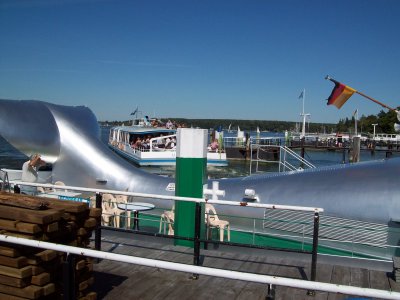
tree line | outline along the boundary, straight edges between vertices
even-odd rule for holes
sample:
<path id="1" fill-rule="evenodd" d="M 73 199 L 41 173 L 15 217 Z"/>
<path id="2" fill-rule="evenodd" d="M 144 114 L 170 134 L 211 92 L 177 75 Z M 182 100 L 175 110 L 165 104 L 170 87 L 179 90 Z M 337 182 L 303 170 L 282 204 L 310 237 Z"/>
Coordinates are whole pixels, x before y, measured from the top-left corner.
<path id="1" fill-rule="evenodd" d="M 258 127 L 260 131 L 278 132 L 291 131 L 301 131 L 302 126 L 301 122 L 264 120 L 248 120 L 226 119 L 199 119 L 177 118 L 161 118 L 160 120 L 165 123 L 169 120 L 187 127 L 213 129 L 236 130 L 239 126 L 241 130 L 248 131 L 256 131 Z M 382 110 L 376 115 L 371 115 L 367 116 L 363 115 L 357 121 L 357 133 L 373 133 L 373 124 L 377 124 L 375 127 L 375 133 L 395 133 L 394 124 L 398 122 L 396 112 L 392 111 L 386 112 Z M 350 118 L 340 119 L 337 124 L 329 123 L 318 123 L 310 122 L 306 124 L 306 132 L 319 133 L 348 132 L 352 133 L 355 129 L 355 117 L 353 116 Z M 103 126 L 119 126 L 123 124 L 128 125 L 132 124 L 130 119 L 123 121 L 100 121 L 99 124 Z"/>
<path id="2" fill-rule="evenodd" d="M 397 118 L 397 113 L 394 111 L 390 111 L 386 112 L 382 110 L 376 115 L 367 115 L 369 116 L 362 115 L 357 122 L 357 133 L 368 133 L 372 134 L 374 130 L 374 125 L 375 123 L 375 133 L 383 133 L 392 134 L 396 133 L 394 128 L 394 124 L 400 122 Z M 350 118 L 340 119 L 336 127 L 336 132 L 355 132 L 355 117 L 353 116 Z"/>

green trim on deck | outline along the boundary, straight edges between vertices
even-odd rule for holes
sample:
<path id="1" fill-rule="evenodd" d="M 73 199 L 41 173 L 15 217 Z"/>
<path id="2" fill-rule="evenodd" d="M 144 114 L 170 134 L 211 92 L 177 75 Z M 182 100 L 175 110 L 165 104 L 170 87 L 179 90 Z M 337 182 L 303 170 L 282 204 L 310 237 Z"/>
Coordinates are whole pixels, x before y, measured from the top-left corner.
<path id="1" fill-rule="evenodd" d="M 302 244 L 301 242 L 292 240 L 286 238 L 270 236 L 262 234 L 254 234 L 250 232 L 246 232 L 237 230 L 231 230 L 231 242 L 235 243 L 246 244 L 261 246 L 276 247 L 274 248 L 297 250 L 303 250 L 312 251 L 312 244 L 308 243 Z M 160 227 L 160 218 L 161 217 L 144 213 L 140 213 L 140 229 L 145 231 L 158 232 Z M 371 258 L 373 259 L 380 258 L 376 256 L 360 254 L 355 252 L 353 253 L 349 251 L 337 249 L 330 247 L 318 245 L 318 254 L 325 254 L 361 258 Z M 212 234 L 209 238 L 216 241 L 219 241 L 219 233 L 217 229 L 213 229 Z M 121 229 L 125 226 L 124 218 L 121 218 Z M 131 224 L 133 224 L 133 217 L 131 217 Z M 203 240 L 206 237 L 202 237 Z"/>

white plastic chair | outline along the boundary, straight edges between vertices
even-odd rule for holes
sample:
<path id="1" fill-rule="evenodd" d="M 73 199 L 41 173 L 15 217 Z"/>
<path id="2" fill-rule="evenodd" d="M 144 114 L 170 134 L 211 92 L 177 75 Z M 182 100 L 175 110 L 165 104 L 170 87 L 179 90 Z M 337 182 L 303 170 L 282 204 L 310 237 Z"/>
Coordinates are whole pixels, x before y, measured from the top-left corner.
<path id="1" fill-rule="evenodd" d="M 114 221 L 115 213 L 115 205 L 116 201 L 115 197 L 111 194 L 103 194 L 102 197 L 102 224 L 108 226 L 110 226 L 110 222 L 113 218 Z"/>
<path id="2" fill-rule="evenodd" d="M 173 228 L 174 222 L 174 206 L 173 206 L 171 211 L 165 211 L 161 214 L 160 219 L 160 224 L 159 233 L 161 233 L 162 229 L 164 230 L 164 234 L 166 233 L 166 229 L 168 225 L 168 235 L 174 235 L 174 226 Z"/>
<path id="3" fill-rule="evenodd" d="M 230 241 L 230 226 L 228 221 L 219 219 L 215 209 L 213 205 L 207 203 L 205 207 L 206 219 L 209 229 L 213 228 L 217 228 L 219 229 L 220 237 L 220 241 L 224 241 L 224 230 L 226 227 L 227 233 L 228 241 Z"/>
<path id="4" fill-rule="evenodd" d="M 127 204 L 128 202 L 128 196 L 126 195 L 116 195 L 115 198 L 115 206 L 114 211 L 115 221 L 115 225 L 118 229 L 120 226 L 120 219 L 121 215 L 126 213 L 125 218 L 125 222 L 127 225 L 128 230 L 130 228 L 131 212 L 130 210 L 126 210 L 124 209 L 118 208 L 117 204 Z"/>

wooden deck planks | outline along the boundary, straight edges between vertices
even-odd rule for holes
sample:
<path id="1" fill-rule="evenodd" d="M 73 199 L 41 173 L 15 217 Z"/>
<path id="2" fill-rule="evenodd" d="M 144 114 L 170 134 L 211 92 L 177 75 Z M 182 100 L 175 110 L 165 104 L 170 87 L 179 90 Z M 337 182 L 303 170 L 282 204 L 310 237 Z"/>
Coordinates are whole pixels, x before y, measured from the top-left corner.
<path id="1" fill-rule="evenodd" d="M 374 271 L 370 270 L 369 273 L 369 277 L 370 287 L 376 289 L 389 290 L 390 288 L 388 276 L 389 274 L 385 273 L 387 272 L 379 271 Z"/>
<path id="2" fill-rule="evenodd" d="M 98 292 L 99 299 L 113 299 L 117 298 L 136 299 L 206 299 L 210 298 L 229 299 L 265 299 L 267 292 L 267 285 L 213 277 L 201 275 L 197 280 L 190 279 L 190 274 L 179 272 L 132 265 L 103 260 L 99 264 L 94 265 L 95 277 L 105 277 L 112 283 L 110 288 L 104 287 L 104 279 L 96 278 L 93 289 Z M 256 255 L 208 250 L 202 250 L 201 253 L 204 257 L 203 266 L 253 273 L 288 277 L 300 279 L 304 278 L 309 279 L 310 274 L 311 260 L 300 261 L 286 257 L 270 257 L 266 255 Z M 396 291 L 400 291 L 400 286 L 392 280 L 388 279 L 386 272 L 368 270 L 320 263 L 317 267 L 317 281 L 347 285 L 385 289 L 394 287 Z M 135 234 L 128 243 L 118 247 L 109 243 L 103 245 L 103 250 L 110 248 L 115 253 L 121 253 L 143 257 L 153 258 L 189 264 L 193 264 L 193 249 L 185 247 L 176 247 L 172 245 L 163 245 L 135 240 Z M 344 299 L 351 297 L 345 295 L 321 292 L 317 291 L 313 297 L 308 296 L 306 290 L 277 286 L 275 293 L 275 299 L 315 299 L 319 300 Z M 119 237 L 113 240 L 123 243 L 126 239 Z"/>
<path id="3" fill-rule="evenodd" d="M 370 288 L 369 278 L 369 274 L 368 270 L 364 269 L 354 268 L 350 268 L 350 285 L 355 286 L 367 288 Z"/>

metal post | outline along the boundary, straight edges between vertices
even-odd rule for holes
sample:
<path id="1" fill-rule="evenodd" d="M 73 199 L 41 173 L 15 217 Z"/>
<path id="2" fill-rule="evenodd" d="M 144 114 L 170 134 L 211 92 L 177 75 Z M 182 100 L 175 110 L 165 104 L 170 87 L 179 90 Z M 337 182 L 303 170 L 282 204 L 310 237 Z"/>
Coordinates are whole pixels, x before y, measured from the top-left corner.
<path id="1" fill-rule="evenodd" d="M 101 223 L 100 223 L 96 225 L 95 232 L 95 250 L 101 250 Z M 102 208 L 102 194 L 100 193 L 96 193 L 96 208 Z"/>
<path id="2" fill-rule="evenodd" d="M 301 142 L 301 156 L 303 160 L 301 162 L 300 167 L 303 168 L 304 168 L 304 162 L 303 162 L 305 155 L 305 137 L 302 137 Z"/>
<path id="3" fill-rule="evenodd" d="M 200 224 L 201 218 L 201 207 L 199 203 L 196 203 L 195 208 L 195 217 L 194 246 L 194 253 L 193 264 L 197 266 L 201 265 L 200 264 L 200 232 L 201 228 Z M 193 274 L 191 279 L 198 279 L 199 275 L 197 274 Z"/>
<path id="4" fill-rule="evenodd" d="M 177 132 L 176 166 L 175 187 L 175 195 L 185 197 L 203 198 L 203 191 L 204 185 L 207 181 L 207 139 L 208 131 L 205 129 L 179 128 Z M 194 216 L 196 208 L 194 203 L 179 201 L 175 201 L 175 211 L 174 234 L 177 236 L 193 238 L 193 234 L 195 230 L 195 223 Z M 175 239 L 175 245 L 194 247 L 193 241 Z M 199 225 L 205 227 L 204 214 Z M 205 234 L 202 230 L 201 235 Z M 204 213 L 204 204 L 202 209 Z"/>
<path id="5" fill-rule="evenodd" d="M 305 148 L 304 150 L 305 144 L 305 137 L 302 137 L 301 140 L 301 156 L 304 160 L 305 152 Z"/>
<path id="6" fill-rule="evenodd" d="M 75 256 L 76 255 L 67 253 L 66 259 L 63 264 L 63 279 L 64 287 L 63 291 L 65 300 L 69 300 L 76 299 L 76 294 L 75 273 Z"/>
<path id="7" fill-rule="evenodd" d="M 314 215 L 314 221 L 313 238 L 312 253 L 311 272 L 311 281 L 316 281 L 316 268 L 317 264 L 318 246 L 319 224 L 319 214 L 317 211 Z M 308 294 L 310 295 L 314 295 L 315 291 L 308 290 Z"/>
<path id="8" fill-rule="evenodd" d="M 342 163 L 345 164 L 346 160 L 346 156 L 345 149 L 346 151 L 345 146 L 343 142 L 342 146 L 343 144 L 343 150 Z"/>
<path id="9" fill-rule="evenodd" d="M 356 136 L 357 137 L 353 137 L 353 152 L 352 150 L 353 163 L 356 163 L 360 161 L 360 145 L 361 141 L 360 137 Z"/>
<path id="10" fill-rule="evenodd" d="M 275 298 L 275 289 L 274 285 L 270 284 L 268 284 L 268 286 L 266 300 L 274 300 Z"/>
<path id="11" fill-rule="evenodd" d="M 20 187 L 18 185 L 14 185 L 14 193 L 19 194 L 20 194 Z"/>

